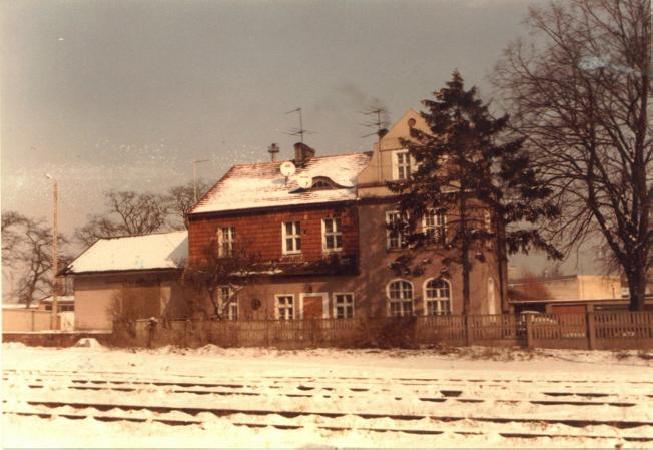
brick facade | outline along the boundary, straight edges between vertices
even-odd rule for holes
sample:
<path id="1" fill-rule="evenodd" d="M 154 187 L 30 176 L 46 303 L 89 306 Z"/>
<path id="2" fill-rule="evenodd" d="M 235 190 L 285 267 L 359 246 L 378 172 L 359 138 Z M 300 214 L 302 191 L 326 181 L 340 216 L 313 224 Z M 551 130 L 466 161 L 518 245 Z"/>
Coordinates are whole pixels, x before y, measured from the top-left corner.
<path id="1" fill-rule="evenodd" d="M 342 233 L 342 248 L 341 255 L 357 257 L 359 253 L 358 216 L 356 207 L 350 204 L 325 207 L 308 207 L 300 209 L 277 209 L 252 212 L 233 213 L 228 215 L 213 215 L 189 216 L 189 261 L 191 265 L 199 262 L 207 246 L 216 245 L 216 236 L 219 228 L 234 227 L 236 234 L 236 242 L 244 242 L 259 255 L 261 260 L 274 262 L 294 259 L 304 262 L 316 262 L 329 255 L 322 248 L 322 219 L 337 217 L 341 219 Z M 287 221 L 299 221 L 301 233 L 301 255 L 297 256 L 282 255 L 282 223 Z"/>

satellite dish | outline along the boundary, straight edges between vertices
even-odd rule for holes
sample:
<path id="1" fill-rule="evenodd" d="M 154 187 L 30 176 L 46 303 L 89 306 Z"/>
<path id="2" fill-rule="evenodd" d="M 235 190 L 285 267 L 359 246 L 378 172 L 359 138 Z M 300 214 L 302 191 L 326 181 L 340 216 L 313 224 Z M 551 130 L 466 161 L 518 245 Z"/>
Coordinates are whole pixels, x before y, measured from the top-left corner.
<path id="1" fill-rule="evenodd" d="M 283 176 L 288 177 L 294 174 L 296 169 L 294 164 L 290 161 L 284 161 L 280 166 L 280 171 Z"/>
<path id="2" fill-rule="evenodd" d="M 312 183 L 312 178 L 306 174 L 302 174 L 297 177 L 297 182 L 300 188 L 305 189 L 307 189 L 311 187 Z"/>

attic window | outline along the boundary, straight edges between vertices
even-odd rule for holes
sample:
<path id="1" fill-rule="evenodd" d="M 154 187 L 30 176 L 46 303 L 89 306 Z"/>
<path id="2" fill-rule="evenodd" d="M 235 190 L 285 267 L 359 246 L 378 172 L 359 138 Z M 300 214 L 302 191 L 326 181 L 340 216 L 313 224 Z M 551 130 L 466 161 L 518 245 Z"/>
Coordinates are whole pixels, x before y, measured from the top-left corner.
<path id="1" fill-rule="evenodd" d="M 315 190 L 324 189 L 332 189 L 336 187 L 334 183 L 332 181 L 325 177 L 314 177 L 311 187 L 311 189 L 317 189 Z"/>

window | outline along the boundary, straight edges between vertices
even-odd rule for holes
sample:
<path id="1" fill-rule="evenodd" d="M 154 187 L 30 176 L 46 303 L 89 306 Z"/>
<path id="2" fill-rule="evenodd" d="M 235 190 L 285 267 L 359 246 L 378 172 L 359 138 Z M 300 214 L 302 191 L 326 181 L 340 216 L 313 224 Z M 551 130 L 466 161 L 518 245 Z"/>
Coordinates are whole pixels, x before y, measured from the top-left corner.
<path id="1" fill-rule="evenodd" d="M 235 240 L 235 227 L 223 227 L 218 229 L 217 237 L 218 239 L 218 257 L 229 257 L 233 255 L 234 244 Z"/>
<path id="2" fill-rule="evenodd" d="M 339 319 L 352 318 L 354 317 L 354 299 L 353 294 L 334 294 L 334 300 L 335 318 Z"/>
<path id="3" fill-rule="evenodd" d="M 484 219 L 485 231 L 489 233 L 493 232 L 492 231 L 492 218 L 491 213 L 489 210 L 485 210 L 484 213 Z"/>
<path id="4" fill-rule="evenodd" d="M 314 189 L 332 189 L 335 187 L 333 182 L 329 179 L 325 177 L 314 177 L 313 180 L 311 188 Z"/>
<path id="5" fill-rule="evenodd" d="M 294 301 L 294 295 L 277 295 L 276 298 L 276 318 L 280 320 L 291 320 L 295 318 Z"/>
<path id="6" fill-rule="evenodd" d="M 237 299 L 234 295 L 234 292 L 232 288 L 228 286 L 220 286 L 218 289 L 219 302 L 218 303 L 220 310 L 221 314 L 228 320 L 237 320 Z"/>
<path id="7" fill-rule="evenodd" d="M 292 254 L 301 253 L 301 248 L 300 223 L 301 222 L 297 221 L 282 222 L 282 244 L 283 254 Z"/>
<path id="8" fill-rule="evenodd" d="M 451 305 L 451 291 L 450 284 L 447 280 L 441 279 L 431 279 L 426 282 L 425 287 L 425 313 L 430 316 L 451 314 L 452 310 Z"/>
<path id="9" fill-rule="evenodd" d="M 394 153 L 393 170 L 394 179 L 404 180 L 409 178 L 411 171 L 411 157 L 408 151 L 399 151 Z"/>
<path id="10" fill-rule="evenodd" d="M 391 229 L 390 226 L 400 221 L 400 213 L 397 211 L 387 211 L 386 214 L 387 238 L 387 249 L 398 249 L 406 247 L 406 243 L 404 235 L 400 231 Z"/>
<path id="11" fill-rule="evenodd" d="M 342 251 L 342 243 L 341 218 L 324 218 L 322 221 L 322 245 L 324 251 Z"/>
<path id="12" fill-rule="evenodd" d="M 397 280 L 390 283 L 388 287 L 389 310 L 390 316 L 397 317 L 413 315 L 413 287 L 411 283 L 405 280 Z"/>
<path id="13" fill-rule="evenodd" d="M 428 209 L 423 216 L 423 229 L 429 241 L 435 243 L 444 243 L 446 238 L 446 214 L 444 209 Z"/>

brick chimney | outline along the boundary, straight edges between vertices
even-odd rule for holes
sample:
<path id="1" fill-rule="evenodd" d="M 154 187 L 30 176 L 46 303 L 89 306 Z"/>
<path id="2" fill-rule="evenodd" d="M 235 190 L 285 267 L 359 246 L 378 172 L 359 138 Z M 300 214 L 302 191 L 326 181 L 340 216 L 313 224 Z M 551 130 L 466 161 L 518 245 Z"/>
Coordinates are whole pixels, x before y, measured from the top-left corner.
<path id="1" fill-rule="evenodd" d="M 295 165 L 302 167 L 311 157 L 315 156 L 315 150 L 312 148 L 301 142 L 299 142 L 294 144 L 295 157 L 294 159 Z"/>

